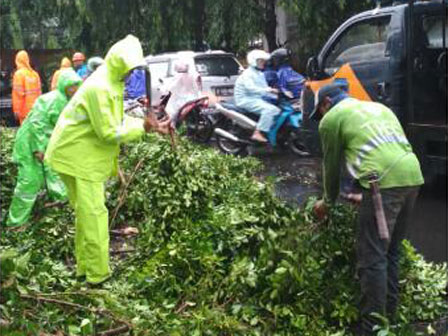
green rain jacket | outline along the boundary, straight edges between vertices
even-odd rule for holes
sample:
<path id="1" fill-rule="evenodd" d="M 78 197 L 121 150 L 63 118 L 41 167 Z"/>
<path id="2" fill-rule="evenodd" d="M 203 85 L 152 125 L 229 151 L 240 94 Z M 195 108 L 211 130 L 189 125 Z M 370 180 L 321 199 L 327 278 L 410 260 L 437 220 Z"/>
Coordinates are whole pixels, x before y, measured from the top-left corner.
<path id="1" fill-rule="evenodd" d="M 363 188 L 368 188 L 368 182 L 367 178 L 370 173 L 375 172 L 380 176 L 379 188 L 388 188 L 420 185 L 424 183 L 419 162 L 407 139 L 399 121 L 393 112 L 383 104 L 362 101 L 352 98 L 347 98 L 337 104 L 325 114 L 319 125 L 319 133 L 321 140 L 323 152 L 323 165 L 324 199 L 328 202 L 334 202 L 339 194 L 339 182 L 341 161 L 344 158 L 349 172 L 353 178 L 358 179 Z"/>
<path id="2" fill-rule="evenodd" d="M 123 104 L 124 84 L 125 77 L 131 69 L 145 64 L 141 45 L 138 39 L 129 34 L 126 38 L 113 45 L 106 56 L 104 65 L 100 66 L 82 85 L 62 113 L 50 140 L 45 156 L 46 162 L 57 172 L 87 180 L 101 182 L 116 174 L 118 170 L 118 164 L 119 144 L 139 139 L 144 133 L 143 120 L 141 119 L 124 116 Z"/>
<path id="3" fill-rule="evenodd" d="M 82 79 L 72 69 L 67 69 L 62 72 L 58 80 L 56 89 L 41 96 L 37 99 L 27 117 L 17 133 L 13 153 L 13 161 L 17 163 L 23 161 L 33 159 L 33 152 L 45 152 L 52 132 L 63 109 L 66 105 L 68 101 L 68 97 L 66 96 L 65 89 L 70 86 L 82 83 Z"/>

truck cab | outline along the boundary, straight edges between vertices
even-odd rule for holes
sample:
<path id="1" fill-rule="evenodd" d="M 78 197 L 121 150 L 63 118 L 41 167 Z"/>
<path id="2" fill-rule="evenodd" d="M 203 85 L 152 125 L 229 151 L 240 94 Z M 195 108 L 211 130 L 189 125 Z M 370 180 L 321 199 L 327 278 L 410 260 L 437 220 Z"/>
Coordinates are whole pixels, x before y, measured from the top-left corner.
<path id="1" fill-rule="evenodd" d="M 307 74 L 309 78 L 304 95 L 303 105 L 305 118 L 313 104 L 314 94 L 321 86 L 335 80 L 343 80 L 347 82 L 350 94 L 360 99 L 380 102 L 390 107 L 398 116 L 419 159 L 427 182 L 436 176 L 446 175 L 447 163 L 447 58 L 447 2 L 425 1 L 379 8 L 364 12 L 349 19 L 338 28 L 326 43 L 317 57 L 313 57 L 308 61 Z"/>

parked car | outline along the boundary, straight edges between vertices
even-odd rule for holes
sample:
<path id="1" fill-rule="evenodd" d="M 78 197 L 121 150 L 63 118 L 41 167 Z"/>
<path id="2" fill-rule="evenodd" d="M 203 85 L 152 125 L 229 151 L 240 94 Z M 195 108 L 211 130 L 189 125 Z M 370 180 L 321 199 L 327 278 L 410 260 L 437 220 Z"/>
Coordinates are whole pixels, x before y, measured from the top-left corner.
<path id="1" fill-rule="evenodd" d="M 152 104 L 154 105 L 158 103 L 164 87 L 169 85 L 174 76 L 174 65 L 176 60 L 180 59 L 189 64 L 189 71 L 193 73 L 197 74 L 197 79 L 203 92 L 215 94 L 219 100 L 226 100 L 232 98 L 235 81 L 243 69 L 242 65 L 239 63 L 233 54 L 220 51 L 194 52 L 192 51 L 181 51 L 174 53 L 166 53 L 158 55 L 151 55 L 146 57 L 146 61 L 149 66 L 151 73 L 151 86 Z"/>
<path id="2" fill-rule="evenodd" d="M 5 126 L 11 127 L 18 126 L 18 123 L 16 119 L 13 114 L 12 107 L 12 82 L 11 73 L 7 71 L 0 71 L 0 125 Z"/>

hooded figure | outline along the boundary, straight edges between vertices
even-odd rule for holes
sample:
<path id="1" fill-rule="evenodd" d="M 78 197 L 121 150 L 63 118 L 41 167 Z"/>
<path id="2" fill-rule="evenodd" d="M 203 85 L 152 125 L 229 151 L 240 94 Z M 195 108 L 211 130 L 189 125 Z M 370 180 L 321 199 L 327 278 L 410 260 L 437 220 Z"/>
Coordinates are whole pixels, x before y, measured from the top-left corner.
<path id="1" fill-rule="evenodd" d="M 17 53 L 15 61 L 17 69 L 13 77 L 12 102 L 14 115 L 21 125 L 31 109 L 37 97 L 41 95 L 41 81 L 38 73 L 31 68 L 28 53 L 22 50 Z"/>
<path id="2" fill-rule="evenodd" d="M 60 69 L 56 70 L 53 75 L 51 83 L 51 90 L 55 90 L 57 87 L 58 80 L 61 70 L 69 68 L 72 66 L 71 61 L 66 57 L 64 57 L 61 62 Z"/>
<path id="3" fill-rule="evenodd" d="M 108 211 L 105 205 L 104 184 L 108 178 L 117 175 L 119 147 L 121 143 L 140 139 L 146 129 L 146 120 L 124 116 L 123 101 L 125 78 L 131 70 L 145 64 L 141 44 L 136 37 L 129 34 L 126 38 L 114 44 L 106 55 L 105 64 L 99 67 L 83 84 L 77 93 L 64 110 L 59 119 L 51 138 L 45 156 L 48 163 L 61 177 L 67 188 L 69 199 L 76 216 L 75 251 L 77 263 L 77 277 L 86 276 L 88 283 L 97 284 L 102 282 L 110 276 L 109 257 Z"/>
<path id="4" fill-rule="evenodd" d="M 7 226 L 21 226 L 29 220 L 32 209 L 37 196 L 44 184 L 48 190 L 50 197 L 56 200 L 66 200 L 66 192 L 63 184 L 57 176 L 42 162 L 43 156 L 52 132 L 60 114 L 66 105 L 76 86 L 81 84 L 82 80 L 72 69 L 63 70 L 59 77 L 57 89 L 41 96 L 37 99 L 29 114 L 18 131 L 16 137 L 13 152 L 13 160 L 18 166 L 18 171 L 17 184 L 15 189 L 13 199 L 9 211 L 9 216 L 7 222 Z"/>
<path id="5" fill-rule="evenodd" d="M 175 125 L 181 109 L 187 103 L 199 98 L 200 91 L 197 80 L 197 75 L 193 72 L 189 71 L 189 65 L 185 62 L 178 60 L 175 65 L 176 74 L 173 80 L 167 89 L 171 94 L 166 107 L 167 114 L 171 117 L 173 125 Z"/>

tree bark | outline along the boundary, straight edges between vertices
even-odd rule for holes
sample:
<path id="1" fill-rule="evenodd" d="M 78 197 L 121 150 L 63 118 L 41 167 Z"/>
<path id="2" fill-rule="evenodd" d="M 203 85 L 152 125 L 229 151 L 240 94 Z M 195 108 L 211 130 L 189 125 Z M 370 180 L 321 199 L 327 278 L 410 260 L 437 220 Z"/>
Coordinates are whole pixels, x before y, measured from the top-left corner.
<path id="1" fill-rule="evenodd" d="M 223 28 L 223 40 L 225 44 L 225 50 L 228 51 L 232 51 L 233 47 L 232 33 L 233 17 L 231 9 L 231 7 L 233 3 L 229 1 L 224 1 L 224 5 L 223 7 L 224 9 L 222 14 L 223 16 L 224 27 Z"/>
<path id="2" fill-rule="evenodd" d="M 200 51 L 202 51 L 204 47 L 204 35 L 205 17 L 206 19 L 205 10 L 205 0 L 196 0 L 193 7 L 194 11 L 194 32 L 195 46 L 195 50 Z"/>
<path id="3" fill-rule="evenodd" d="M 269 51 L 272 51 L 278 48 L 277 40 L 276 35 L 277 22 L 276 11 L 276 4 L 277 0 L 265 0 L 265 35 L 267 40 Z"/>

